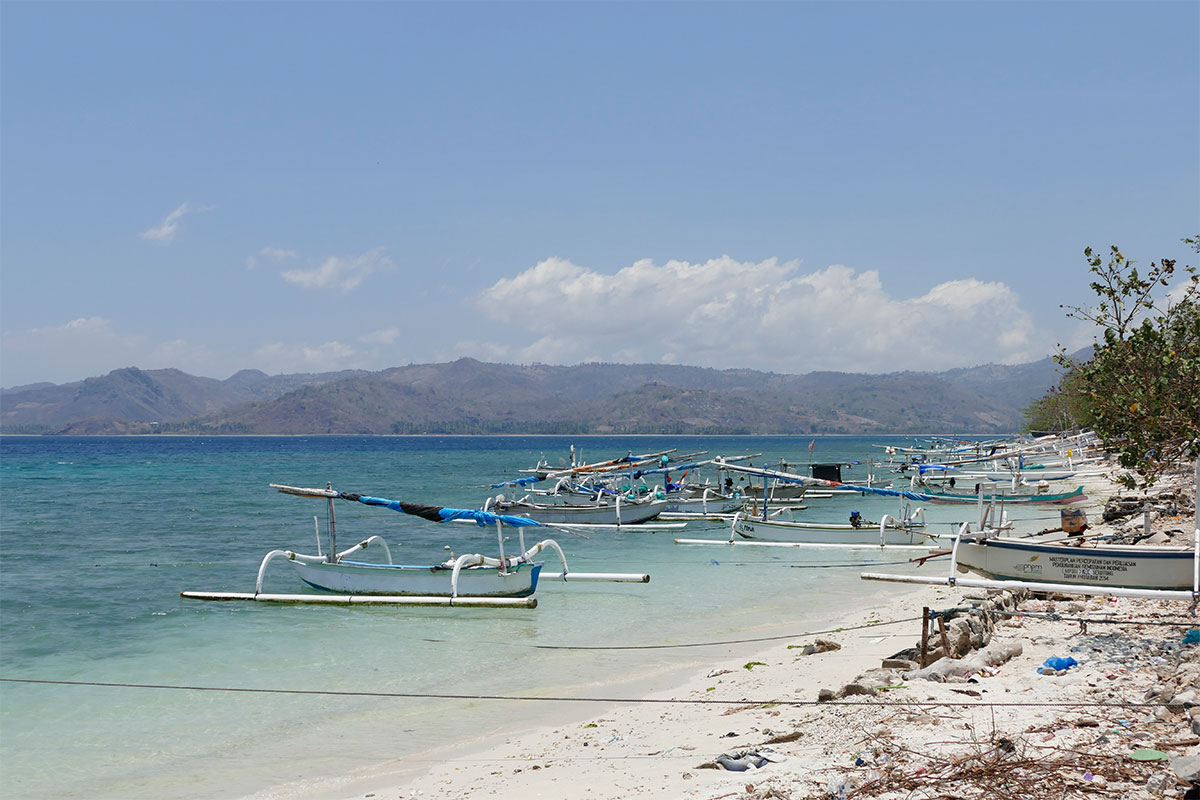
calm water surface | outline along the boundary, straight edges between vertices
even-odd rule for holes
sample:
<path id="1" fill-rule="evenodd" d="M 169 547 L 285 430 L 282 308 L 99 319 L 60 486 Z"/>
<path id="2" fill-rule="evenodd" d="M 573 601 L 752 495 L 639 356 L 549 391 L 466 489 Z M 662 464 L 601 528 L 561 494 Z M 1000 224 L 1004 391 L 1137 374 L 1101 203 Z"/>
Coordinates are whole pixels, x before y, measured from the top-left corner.
<path id="1" fill-rule="evenodd" d="M 860 553 L 782 548 L 679 546 L 673 539 L 727 537 L 724 525 L 690 523 L 686 530 L 593 532 L 585 539 L 556 534 L 574 571 L 650 572 L 650 584 L 539 585 L 537 609 L 356 608 L 209 603 L 179 598 L 180 590 L 252 591 L 261 557 L 276 547 L 315 553 L 314 515 L 323 514 L 323 502 L 279 495 L 267 483 L 324 486 L 431 504 L 476 508 L 493 492 L 487 485 L 516 477 L 543 456 L 555 465 L 573 443 L 591 460 L 671 448 L 714 455 L 764 454 L 755 464 L 780 458 L 806 465 L 811 437 L 177 437 L 3 437 L 0 448 L 0 677 L 82 682 L 393 693 L 615 696 L 623 681 L 638 682 L 716 657 L 709 648 L 596 651 L 536 647 L 660 644 L 717 641 L 815 629 L 827 616 L 891 587 L 861 582 Z M 294 781 L 318 781 L 486 731 L 537 719 L 540 704 L 5 683 L 0 683 L 0 795 L 21 798 L 233 798 Z M 430 563 L 444 559 L 444 549 L 495 554 L 495 532 L 461 524 L 439 525 L 376 508 L 340 503 L 337 522 L 342 546 L 374 533 L 385 536 L 397 562 Z M 901 437 L 817 437 L 812 459 L 842 461 L 882 456 L 877 444 L 909 442 Z M 842 522 L 855 507 L 871 518 L 897 511 L 894 499 L 856 496 L 812 503 L 804 519 Z M 284 563 L 268 570 L 266 591 L 297 592 L 303 587 Z M 936 509 L 931 520 L 966 519 L 974 509 Z"/>

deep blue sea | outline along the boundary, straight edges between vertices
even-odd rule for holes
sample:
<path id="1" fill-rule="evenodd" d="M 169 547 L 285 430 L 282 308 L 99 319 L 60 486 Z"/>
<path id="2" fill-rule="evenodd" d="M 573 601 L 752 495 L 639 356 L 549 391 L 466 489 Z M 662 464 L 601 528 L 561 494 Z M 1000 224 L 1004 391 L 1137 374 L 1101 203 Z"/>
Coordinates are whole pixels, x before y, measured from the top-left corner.
<path id="1" fill-rule="evenodd" d="M 704 648 L 589 651 L 546 647 L 712 642 L 818 629 L 830 615 L 901 586 L 860 581 L 864 563 L 903 559 L 903 555 L 786 548 L 677 545 L 674 538 L 727 538 L 726 525 L 691 522 L 684 531 L 594 531 L 581 538 L 555 534 L 573 571 L 650 572 L 650 584 L 540 584 L 537 609 L 282 606 L 180 599 L 180 590 L 252 591 L 260 559 L 273 548 L 316 552 L 313 516 L 324 514 L 324 502 L 280 495 L 268 483 L 321 486 L 435 505 L 479 508 L 497 482 L 518 477 L 542 457 L 557 465 L 573 443 L 589 461 L 668 449 L 728 456 L 763 452 L 756 464 L 784 458 L 803 467 L 811 459 L 807 437 L 2 437 L 0 448 L 0 678 L 178 686 L 470 695 L 629 696 L 620 692 L 707 662 L 725 650 Z M 253 693 L 0 682 L 0 795 L 9 798 L 238 798 L 284 785 L 310 784 L 487 732 L 535 723 L 548 710 L 540 703 Z M 453 523 L 439 525 L 378 508 L 340 502 L 337 512 L 340 547 L 378 533 L 386 538 L 398 563 L 435 563 L 453 551 L 495 554 L 495 530 Z M 881 444 L 909 443 L 906 437 L 816 437 L 811 461 L 881 459 Z M 803 519 L 843 522 L 854 507 L 873 520 L 898 509 L 893 498 L 852 496 L 812 502 Z M 283 562 L 268 570 L 265 591 L 293 593 L 305 588 Z M 974 507 L 930 509 L 931 522 L 971 518 Z"/>

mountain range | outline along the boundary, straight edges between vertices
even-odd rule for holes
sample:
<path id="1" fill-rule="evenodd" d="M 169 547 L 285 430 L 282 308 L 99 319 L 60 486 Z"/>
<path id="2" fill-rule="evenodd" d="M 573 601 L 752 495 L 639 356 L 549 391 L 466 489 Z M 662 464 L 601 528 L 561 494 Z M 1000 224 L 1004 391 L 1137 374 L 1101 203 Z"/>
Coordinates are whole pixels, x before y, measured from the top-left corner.
<path id="1" fill-rule="evenodd" d="M 1059 372 L 1052 359 L 1012 366 L 990 364 L 935 373 L 905 372 L 875 375 L 833 372 L 782 374 L 744 369 L 721 370 L 673 365 L 591 363 L 572 366 L 495 364 L 464 358 L 448 363 L 413 365 L 382 370 L 272 375 L 245 369 L 225 380 L 193 376 L 175 369 L 145 370 L 129 367 L 73 383 L 18 386 L 0 391 L 0 432 L 8 434 L 428 434 L 587 433 L 730 434 L 901 433 L 919 431 L 998 433 L 1021 429 L 1024 408 L 1059 382 Z"/>

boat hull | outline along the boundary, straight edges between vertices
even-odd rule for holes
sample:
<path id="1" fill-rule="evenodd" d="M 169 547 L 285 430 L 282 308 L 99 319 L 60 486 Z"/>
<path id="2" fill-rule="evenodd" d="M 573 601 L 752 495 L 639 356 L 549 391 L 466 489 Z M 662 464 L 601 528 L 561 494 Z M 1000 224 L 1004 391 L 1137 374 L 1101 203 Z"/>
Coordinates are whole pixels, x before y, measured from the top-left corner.
<path id="1" fill-rule="evenodd" d="M 786 484 L 767 487 L 768 500 L 784 500 L 803 499 L 807 487 L 797 484 Z M 761 499 L 763 495 L 763 488 L 758 485 L 751 484 L 742 488 L 741 492 L 749 498 Z"/>
<path id="2" fill-rule="evenodd" d="M 425 566 L 380 564 L 342 561 L 332 565 L 326 562 L 313 563 L 291 560 L 291 564 L 301 579 L 313 587 L 327 591 L 358 595 L 427 596 L 451 596 L 452 568 L 443 565 Z M 524 597 L 534 594 L 542 564 L 520 564 L 503 574 L 493 567 L 466 567 L 460 570 L 457 595 L 467 597 Z"/>
<path id="3" fill-rule="evenodd" d="M 669 498 L 664 511 L 674 513 L 715 514 L 736 512 L 741 509 L 745 501 L 741 498 Z"/>
<path id="4" fill-rule="evenodd" d="M 1006 504 L 1067 504 L 1087 500 L 1081 485 L 1074 490 L 1070 492 L 1053 494 L 1047 493 L 1007 494 L 1002 491 L 991 492 L 984 490 L 984 503 L 994 498 Z M 920 495 L 921 500 L 936 503 L 976 503 L 979 499 L 978 494 L 957 494 L 923 491 L 919 489 L 914 492 Z"/>
<path id="5" fill-rule="evenodd" d="M 831 523 L 826 524 L 765 520 L 754 520 L 738 519 L 733 526 L 735 534 L 746 539 L 777 542 L 821 544 L 839 543 L 846 544 L 880 544 L 881 539 L 878 525 L 856 528 L 849 524 Z M 884 530 L 883 543 L 889 545 L 921 544 L 928 541 L 920 529 L 905 529 L 888 527 Z"/>
<path id="6" fill-rule="evenodd" d="M 1062 546 L 996 538 L 978 542 L 961 541 L 958 546 L 957 561 L 959 566 L 988 577 L 1050 583 L 1154 589 L 1191 589 L 1193 584 L 1194 559 L 1191 551 L 1183 549 L 1111 545 L 1099 547 L 1079 546 Z"/>
<path id="7" fill-rule="evenodd" d="M 640 523 L 654 519 L 666 509 L 667 501 L 659 500 L 650 502 L 615 505 L 547 505 L 518 503 L 506 504 L 501 507 L 504 513 L 526 517 L 542 523 L 561 524 L 576 524 L 623 525 Z"/>

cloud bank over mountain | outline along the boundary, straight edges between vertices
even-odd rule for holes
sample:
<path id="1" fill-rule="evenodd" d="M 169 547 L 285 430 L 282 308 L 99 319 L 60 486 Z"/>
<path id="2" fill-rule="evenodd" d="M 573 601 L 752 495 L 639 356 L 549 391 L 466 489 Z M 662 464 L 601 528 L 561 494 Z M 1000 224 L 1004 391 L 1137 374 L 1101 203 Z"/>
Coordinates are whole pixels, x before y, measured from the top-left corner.
<path id="1" fill-rule="evenodd" d="M 856 372 L 942 369 L 987 362 L 1013 364 L 1046 356 L 1046 345 L 1014 290 L 1002 282 L 968 278 L 943 282 L 918 295 L 886 289 L 877 270 L 859 271 L 841 264 L 805 273 L 800 262 L 769 259 L 754 264 L 723 256 L 703 263 L 638 261 L 609 275 L 559 258 L 546 259 L 511 278 L 503 278 L 479 294 L 477 305 L 489 318 L 528 335 L 528 343 L 506 344 L 503 339 L 459 345 L 493 359 L 566 364 L 600 360 L 627 363 L 688 363 L 723 368 L 739 366 L 785 372 L 834 369 Z"/>

